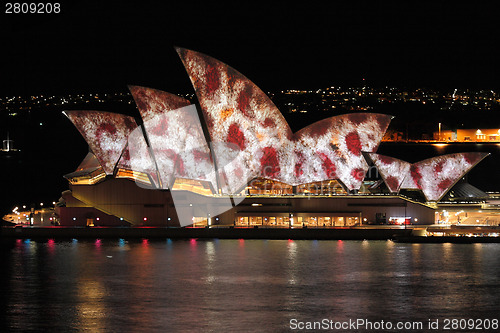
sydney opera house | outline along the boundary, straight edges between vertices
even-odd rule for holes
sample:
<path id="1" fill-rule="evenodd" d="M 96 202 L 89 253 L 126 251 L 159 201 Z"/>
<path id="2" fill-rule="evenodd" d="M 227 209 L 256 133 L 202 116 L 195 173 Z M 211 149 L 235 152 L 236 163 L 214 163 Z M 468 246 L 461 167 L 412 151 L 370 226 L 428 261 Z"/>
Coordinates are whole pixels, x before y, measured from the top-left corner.
<path id="1" fill-rule="evenodd" d="M 97 111 L 65 111 L 66 115 L 88 143 L 89 152 L 75 172 L 65 175 L 70 188 L 64 192 L 56 210 L 61 225 L 144 225 L 167 226 L 306 227 L 344 227 L 368 224 L 433 224 L 437 218 L 437 208 L 443 199 L 450 200 L 457 187 L 468 188 L 462 181 L 463 176 L 488 155 L 484 153 L 459 153 L 431 158 L 414 164 L 377 154 L 377 149 L 392 119 L 389 115 L 366 113 L 345 114 L 324 119 L 293 133 L 284 117 L 268 97 L 254 84 L 234 69 L 219 61 L 201 53 L 178 48 L 178 53 L 194 86 L 198 104 L 194 104 L 176 95 L 153 89 L 135 86 L 129 87 L 142 119 L 119 114 Z M 467 195 L 472 200 L 474 191 L 469 190 Z"/>

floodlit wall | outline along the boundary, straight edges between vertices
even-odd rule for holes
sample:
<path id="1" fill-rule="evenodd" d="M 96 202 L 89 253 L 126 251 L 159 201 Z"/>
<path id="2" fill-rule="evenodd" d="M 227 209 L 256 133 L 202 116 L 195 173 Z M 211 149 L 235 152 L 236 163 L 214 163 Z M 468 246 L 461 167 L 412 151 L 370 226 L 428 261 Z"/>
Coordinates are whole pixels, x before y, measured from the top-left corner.
<path id="1" fill-rule="evenodd" d="M 132 181 L 125 179 L 110 179 L 94 185 L 84 186 L 75 185 L 71 186 L 72 195 L 77 199 L 95 208 L 108 214 L 116 216 L 134 225 L 165 225 L 178 226 L 177 216 L 175 212 L 169 192 L 165 191 L 152 190 L 139 187 Z"/>
<path id="2" fill-rule="evenodd" d="M 72 195 L 77 199 L 88 205 L 106 213 L 121 218 L 134 225 L 179 226 L 177 211 L 182 215 L 186 215 L 199 221 L 211 219 L 212 225 L 233 225 L 237 216 L 286 216 L 290 214 L 323 216 L 357 216 L 362 224 L 374 223 L 378 222 L 377 215 L 385 217 L 388 223 L 390 217 L 410 217 L 413 224 L 430 224 L 434 222 L 434 210 L 424 205 L 407 201 L 395 196 L 348 196 L 326 197 L 321 196 L 283 197 L 245 197 L 240 204 L 211 215 L 207 214 L 211 207 L 219 207 L 227 204 L 228 197 L 206 197 L 187 191 L 174 191 L 175 205 L 170 191 L 147 190 L 136 186 L 133 181 L 122 179 L 109 179 L 104 182 L 94 185 L 72 186 Z M 75 207 L 79 209 L 86 207 Z"/>
<path id="3" fill-rule="evenodd" d="M 121 220 L 115 216 L 107 214 L 95 208 L 91 207 L 60 207 L 58 211 L 59 220 L 61 226 L 91 226 L 95 227 L 100 226 L 128 226 L 130 225 L 127 221 Z"/>

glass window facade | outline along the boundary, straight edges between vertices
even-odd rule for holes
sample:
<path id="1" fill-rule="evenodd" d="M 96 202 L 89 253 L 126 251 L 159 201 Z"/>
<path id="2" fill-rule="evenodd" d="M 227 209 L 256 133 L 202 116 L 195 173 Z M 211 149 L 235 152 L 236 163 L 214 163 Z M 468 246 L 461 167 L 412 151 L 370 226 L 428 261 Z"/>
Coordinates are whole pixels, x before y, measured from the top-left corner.
<path id="1" fill-rule="evenodd" d="M 235 227 L 253 227 L 257 226 L 268 227 L 276 227 L 280 228 L 287 227 L 299 228 L 304 227 L 316 227 L 320 228 L 327 227 L 348 227 L 360 225 L 361 218 L 359 213 L 336 213 L 335 216 L 331 213 L 298 213 L 294 214 L 282 213 L 273 213 L 262 213 L 259 215 L 254 215 L 250 216 L 241 214 L 235 218 Z M 337 216 L 341 214 L 343 216 Z"/>

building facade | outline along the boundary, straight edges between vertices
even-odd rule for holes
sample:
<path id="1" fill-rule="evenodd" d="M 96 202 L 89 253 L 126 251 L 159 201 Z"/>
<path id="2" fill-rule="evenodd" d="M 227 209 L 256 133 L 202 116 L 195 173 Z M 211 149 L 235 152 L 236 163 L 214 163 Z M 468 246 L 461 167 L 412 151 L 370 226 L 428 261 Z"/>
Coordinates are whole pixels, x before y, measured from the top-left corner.
<path id="1" fill-rule="evenodd" d="M 88 143 L 90 151 L 76 171 L 65 176 L 70 184 L 70 191 L 65 193 L 57 208 L 60 224 L 109 225 L 207 226 L 221 225 L 243 227 L 349 227 L 367 224 L 431 224 L 436 221 L 436 205 L 464 175 L 487 155 L 482 153 L 463 153 L 440 156 L 413 164 L 375 153 L 393 117 L 388 115 L 368 113 L 345 114 L 324 119 L 293 133 L 283 116 L 271 101 L 257 86 L 231 67 L 206 55 L 186 49 L 177 49 L 197 94 L 199 107 L 173 94 L 149 88 L 133 86 L 129 87 L 141 116 L 140 122 L 130 116 L 98 111 L 65 111 L 66 115 Z"/>
<path id="2" fill-rule="evenodd" d="M 433 133 L 434 140 L 440 141 L 455 142 L 500 142 L 500 129 L 462 129 L 438 131 Z"/>

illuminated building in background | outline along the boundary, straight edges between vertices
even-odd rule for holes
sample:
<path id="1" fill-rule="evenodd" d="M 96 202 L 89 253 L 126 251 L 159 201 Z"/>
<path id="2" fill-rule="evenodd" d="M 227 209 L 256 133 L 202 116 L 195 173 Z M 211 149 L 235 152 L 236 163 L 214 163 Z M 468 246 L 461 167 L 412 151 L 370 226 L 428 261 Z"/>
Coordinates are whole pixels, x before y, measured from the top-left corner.
<path id="1" fill-rule="evenodd" d="M 434 140 L 440 141 L 455 142 L 500 142 L 500 129 L 486 129 L 465 129 L 447 130 L 435 132 L 433 134 Z"/>
<path id="2" fill-rule="evenodd" d="M 200 53 L 184 49 L 176 49 L 194 86 L 200 109 L 183 98 L 158 90 L 135 86 L 129 86 L 143 122 L 124 115 L 95 111 L 70 111 L 64 112 L 88 143 L 91 151 L 76 171 L 65 176 L 69 180 L 71 192 L 65 192 L 65 207 L 58 207 L 61 224 L 82 220 L 88 225 L 104 225 L 97 222 L 97 215 L 101 214 L 135 225 L 199 226 L 220 225 L 279 227 L 346 227 L 371 223 L 434 223 L 436 204 L 467 172 L 487 155 L 479 153 L 466 153 L 443 156 L 413 164 L 375 154 L 390 122 L 392 116 L 369 113 L 346 114 L 324 119 L 293 133 L 285 119 L 269 98 L 253 83 L 240 73 L 222 62 Z M 423 194 L 424 198 L 403 194 L 400 190 L 411 190 Z M 380 171 L 381 178 L 370 175 Z"/>

